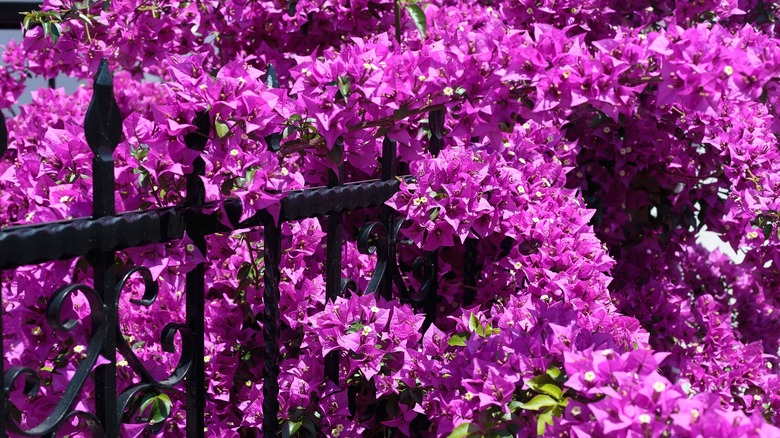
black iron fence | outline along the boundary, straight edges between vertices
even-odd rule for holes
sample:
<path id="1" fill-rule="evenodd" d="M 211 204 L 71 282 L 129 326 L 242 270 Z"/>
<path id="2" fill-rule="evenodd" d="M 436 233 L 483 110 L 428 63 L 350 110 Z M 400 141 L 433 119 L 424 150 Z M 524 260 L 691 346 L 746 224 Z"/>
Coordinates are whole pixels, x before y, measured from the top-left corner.
<path id="1" fill-rule="evenodd" d="M 175 387 L 185 392 L 187 437 L 203 437 L 206 396 L 204 365 L 204 311 L 205 262 L 186 274 L 186 322 L 165 325 L 160 342 L 166 351 L 174 350 L 174 337 L 181 336 L 180 359 L 174 371 L 164 380 L 155 380 L 122 335 L 118 321 L 119 295 L 131 275 L 143 279 L 145 294 L 136 304 L 152 306 L 158 291 L 149 269 L 143 266 L 117 267 L 114 256 L 119 250 L 181 239 L 186 232 L 204 255 L 207 235 L 231 231 L 218 219 L 215 207 L 206 201 L 201 176 L 204 172 L 204 161 L 197 157 L 186 183 L 186 202 L 180 206 L 116 213 L 114 200 L 115 190 L 113 152 L 120 142 L 123 119 L 113 95 L 113 82 L 105 60 L 94 79 L 94 92 L 84 123 L 86 139 L 93 153 L 93 212 L 92 217 L 0 229 L 0 271 L 52 261 L 85 257 L 93 268 L 94 285 L 65 284 L 48 299 L 47 319 L 53 330 L 69 331 L 80 321 L 63 321 L 59 314 L 70 295 L 79 292 L 87 297 L 91 308 L 91 333 L 85 356 L 51 414 L 36 427 L 24 431 L 9 414 L 11 389 L 22 386 L 32 396 L 39 380 L 35 369 L 22 367 L 0 370 L 4 377 L 0 399 L 0 437 L 11 431 L 29 436 L 52 436 L 69 419 L 79 416 L 95 436 L 118 437 L 122 420 L 138 395 L 149 391 L 162 393 Z M 351 280 L 342 278 L 343 214 L 379 206 L 380 216 L 360 229 L 357 249 L 377 256 L 377 266 L 365 292 L 389 298 L 394 294 L 426 313 L 425 330 L 435 316 L 437 253 L 418 257 L 411 269 L 423 284 L 416 290 L 406 286 L 397 262 L 398 235 L 403 221 L 392 208 L 382 205 L 401 187 L 396 172 L 398 161 L 395 141 L 384 138 L 381 162 L 381 179 L 342 184 L 341 176 L 331 170 L 329 186 L 289 192 L 283 198 L 278 222 L 263 210 L 239 223 L 241 205 L 237 199 L 226 200 L 225 211 L 235 230 L 264 227 L 264 314 L 258 315 L 264 340 L 263 367 L 263 435 L 275 436 L 279 428 L 279 367 L 280 359 L 279 268 L 282 256 L 281 223 L 306 218 L 324 218 L 327 232 L 326 295 L 330 301 L 356 285 Z M 183 137 L 187 148 L 202 152 L 210 133 L 209 119 L 202 113 L 193 123 L 199 130 Z M 127 388 L 117 388 L 116 351 L 122 355 L 141 381 Z M 95 412 L 74 411 L 74 405 L 89 378 L 95 381 Z M 338 355 L 326 356 L 325 377 L 335 381 L 338 377 Z M 4 117 L 0 116 L 0 158 L 6 151 L 8 141 Z M 441 148 L 441 139 L 433 136 L 432 153 Z M 94 367 L 100 354 L 110 362 Z M 443 117 L 438 112 L 430 118 Z"/>

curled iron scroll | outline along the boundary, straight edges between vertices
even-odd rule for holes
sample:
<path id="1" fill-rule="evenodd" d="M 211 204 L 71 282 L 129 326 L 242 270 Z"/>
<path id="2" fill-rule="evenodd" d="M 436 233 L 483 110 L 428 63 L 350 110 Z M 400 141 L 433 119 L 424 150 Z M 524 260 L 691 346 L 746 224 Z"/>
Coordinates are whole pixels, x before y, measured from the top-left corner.
<path id="1" fill-rule="evenodd" d="M 364 293 L 368 294 L 373 294 L 377 293 L 380 284 L 387 268 L 389 256 L 389 236 L 386 228 L 381 222 L 374 222 L 368 224 L 361 229 L 357 243 L 357 248 L 360 253 L 368 255 L 377 254 L 377 261 L 375 270 Z"/>
<path id="2" fill-rule="evenodd" d="M 408 243 L 399 239 L 400 232 L 407 220 L 395 219 L 390 233 L 387 232 L 387 228 L 380 222 L 369 223 L 362 228 L 359 234 L 357 245 L 359 252 L 366 255 L 377 254 L 377 262 L 375 270 L 367 287 L 365 293 L 376 293 L 384 275 L 390 275 L 399 295 L 401 302 L 412 303 L 419 306 L 428 298 L 435 287 L 436 266 L 433 258 L 433 254 L 416 257 L 411 268 L 412 275 L 421 282 L 420 288 L 415 289 L 406 285 L 399 269 L 397 260 L 390 260 L 390 254 L 398 254 L 397 250 L 400 243 Z M 396 251 L 390 251 L 392 246 Z"/>
<path id="3" fill-rule="evenodd" d="M 103 432 L 99 422 L 93 414 L 71 409 L 96 363 L 106 336 L 107 329 L 105 308 L 100 298 L 94 289 L 83 284 L 74 284 L 61 287 L 52 296 L 47 306 L 46 317 L 48 324 L 57 330 L 65 332 L 73 330 L 80 322 L 76 320 L 62 320 L 63 306 L 74 293 L 81 292 L 88 300 L 90 310 L 91 332 L 85 356 L 78 365 L 76 371 L 54 409 L 41 423 L 29 429 L 24 429 L 9 417 L 8 423 L 15 432 L 25 436 L 53 436 L 67 420 L 76 417 L 83 418 L 93 437 L 103 437 Z M 10 393 L 16 385 L 18 380 L 24 378 L 24 393 L 29 396 L 36 396 L 40 385 L 40 378 L 34 369 L 27 367 L 12 367 L 4 375 L 3 384 L 5 393 Z"/>
<path id="4" fill-rule="evenodd" d="M 185 324 L 179 323 L 168 323 L 163 328 L 160 341 L 163 351 L 170 353 L 176 353 L 175 338 L 177 333 L 181 335 L 182 345 L 180 357 L 176 367 L 169 376 L 161 380 L 156 380 L 135 353 L 117 325 L 117 348 L 129 365 L 141 378 L 141 382 L 127 388 L 120 394 L 117 405 L 117 417 L 127 419 L 133 412 L 125 412 L 140 396 L 151 393 L 160 394 L 181 382 L 188 373 L 192 365 L 194 357 L 194 340 L 192 334 Z M 151 272 L 147 267 L 133 266 L 122 269 L 118 275 L 116 299 L 118 306 L 120 294 L 132 276 L 139 275 L 143 281 L 144 291 L 142 299 L 130 299 L 131 303 L 147 307 L 152 306 L 157 298 L 159 290 L 157 283 L 153 279 Z M 160 430 L 166 422 L 162 422 L 148 426 L 149 431 L 154 433 Z"/>
<path id="5" fill-rule="evenodd" d="M 357 294 L 358 290 L 358 286 L 356 282 L 349 278 L 342 278 L 340 292 L 340 296 L 347 298 L 351 297 L 353 294 Z"/>

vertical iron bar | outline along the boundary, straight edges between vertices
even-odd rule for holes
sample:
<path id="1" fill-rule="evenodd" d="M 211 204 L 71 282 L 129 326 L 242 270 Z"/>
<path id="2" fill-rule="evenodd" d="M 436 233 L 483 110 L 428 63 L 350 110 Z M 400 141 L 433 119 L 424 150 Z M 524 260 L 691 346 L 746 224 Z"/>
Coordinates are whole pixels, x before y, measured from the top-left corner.
<path id="1" fill-rule="evenodd" d="M 8 141 L 8 133 L 4 114 L 0 110 L 0 157 L 1 159 L 7 149 Z"/>
<path id="2" fill-rule="evenodd" d="M 206 391 L 204 358 L 205 352 L 204 340 L 205 332 L 204 324 L 205 318 L 205 263 L 200 263 L 192 270 L 186 274 L 185 294 L 186 298 L 186 325 L 192 334 L 194 355 L 191 368 L 186 378 L 186 437 L 191 438 L 202 438 L 205 433 L 205 395 Z M 205 203 L 205 187 L 200 177 L 205 174 L 205 162 L 200 156 L 193 161 L 193 171 L 187 175 L 185 204 L 192 207 Z M 190 149 L 197 151 L 204 151 L 210 131 L 210 120 L 207 112 L 198 112 L 193 122 L 197 130 L 184 136 L 185 145 Z M 192 240 L 195 247 L 205 256 L 207 250 L 205 236 L 196 222 L 187 221 L 187 234 Z"/>
<path id="3" fill-rule="evenodd" d="M 431 136 L 429 140 L 429 152 L 436 158 L 443 147 L 444 138 L 445 116 L 445 109 L 437 109 L 429 112 L 429 127 L 431 132 Z"/>
<path id="4" fill-rule="evenodd" d="M 0 385 L 0 437 L 6 437 L 6 419 L 8 396 L 4 390 L 5 385 Z M 4 379 L 5 374 L 4 367 L 4 348 L 2 340 L 3 338 L 3 306 L 0 306 L 0 378 Z M 0 281 L 0 304 L 2 301 L 2 284 Z M 0 154 L 0 158 L 2 158 L 2 154 Z"/>
<path id="5" fill-rule="evenodd" d="M 263 303 L 264 301 L 263 324 L 263 337 L 265 346 L 263 360 L 263 437 L 275 437 L 279 431 L 278 416 L 280 407 L 278 398 L 279 394 L 279 386 L 278 379 L 280 372 L 280 350 L 279 346 L 280 324 L 280 313 L 279 308 L 280 292 L 279 288 L 280 278 L 281 244 L 281 234 L 279 225 L 269 216 L 264 222 L 264 260 L 265 266 Z"/>
<path id="6" fill-rule="evenodd" d="M 398 240 L 398 236 L 393 231 L 395 228 L 395 210 L 391 207 L 384 205 L 381 209 L 381 221 L 388 231 L 388 265 L 381 280 L 378 290 L 378 294 L 387 300 L 392 299 L 393 276 L 397 269 L 397 260 L 396 256 Z M 397 142 L 389 137 L 384 137 L 383 144 L 381 162 L 381 177 L 383 181 L 391 180 L 397 176 Z"/>
<path id="7" fill-rule="evenodd" d="M 428 327 L 436 321 L 437 307 L 439 302 L 438 295 L 438 250 L 435 250 L 428 252 L 427 256 L 432 262 L 431 283 L 428 295 L 423 304 L 423 310 L 425 314 L 425 319 L 421 331 L 423 333 L 427 332 Z"/>
<path id="8" fill-rule="evenodd" d="M 52 89 L 56 88 L 56 78 L 51 78 L 49 79 L 48 80 L 48 86 L 51 90 Z"/>
<path id="9" fill-rule="evenodd" d="M 6 385 L 0 385 L 0 437 L 6 437 L 6 419 L 8 395 L 5 393 L 4 386 Z M 8 136 L 5 118 L 4 114 L 0 110 L 0 158 L 1 160 L 7 148 Z M 0 305 L 0 378 L 4 379 L 4 346 L 2 341 L 3 339 L 3 307 L 5 306 Z M 0 280 L 0 303 L 2 303 L 2 283 Z"/>
<path id="10" fill-rule="evenodd" d="M 122 130 L 122 117 L 113 92 L 113 81 L 107 61 L 103 59 L 94 78 L 93 95 L 85 117 L 84 125 L 86 140 L 94 154 L 92 163 L 93 177 L 93 218 L 115 215 L 115 186 L 113 153 L 121 138 Z M 109 362 L 95 368 L 96 414 L 103 426 L 106 436 L 113 437 L 119 435 L 119 421 L 117 413 L 116 352 L 116 336 L 118 324 L 118 314 L 116 306 L 115 291 L 116 276 L 115 255 L 114 251 L 92 251 L 87 257 L 93 268 L 94 287 L 104 303 L 106 314 L 107 332 L 101 353 Z"/>
<path id="11" fill-rule="evenodd" d="M 464 296 L 463 301 L 466 306 L 470 305 L 474 302 L 476 295 L 476 277 L 478 269 L 477 264 L 477 247 L 478 239 L 469 237 L 465 242 L 464 273 Z"/>
<path id="12" fill-rule="evenodd" d="M 191 271 L 186 274 L 186 323 L 193 336 L 193 348 L 195 352 L 192 365 L 186 380 L 186 436 L 190 438 L 203 437 L 205 430 L 205 369 L 204 358 L 205 350 L 204 341 L 205 331 L 204 327 L 205 301 L 204 295 L 205 281 L 205 263 L 200 263 Z M 203 181 L 199 177 L 205 173 L 205 162 L 199 157 L 193 162 L 193 172 L 187 176 L 187 202 L 189 206 L 201 204 L 205 201 Z M 206 255 L 206 244 L 204 236 L 190 221 L 187 226 L 187 232 L 194 245 L 202 254 Z"/>
<path id="13" fill-rule="evenodd" d="M 327 221 L 327 243 L 326 266 L 326 300 L 332 302 L 339 296 L 341 290 L 342 270 L 342 252 L 343 238 L 342 213 L 328 214 Z M 325 369 L 325 376 L 334 383 L 338 384 L 339 352 L 333 351 L 326 356 L 324 365 Z M 329 170 L 329 187 L 334 187 L 342 184 L 342 176 L 343 166 L 338 166 L 338 174 L 332 170 Z"/>

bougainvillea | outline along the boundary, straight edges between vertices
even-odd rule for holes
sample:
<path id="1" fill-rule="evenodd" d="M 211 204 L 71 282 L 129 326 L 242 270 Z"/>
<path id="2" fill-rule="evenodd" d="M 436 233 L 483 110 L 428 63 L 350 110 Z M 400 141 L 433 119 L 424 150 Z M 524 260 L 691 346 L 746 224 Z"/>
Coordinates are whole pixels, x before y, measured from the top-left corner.
<path id="1" fill-rule="evenodd" d="M 196 154 L 182 140 L 196 129 L 196 113 L 205 112 L 213 132 L 202 153 L 207 201 L 241 200 L 243 219 L 262 209 L 276 214 L 285 191 L 327 184 L 329 171 L 340 166 L 346 182 L 379 177 L 383 137 L 397 140 L 401 172 L 413 176 L 387 204 L 407 219 L 401 236 L 419 251 L 437 251 L 439 299 L 432 322 L 400 296 L 390 300 L 357 293 L 326 301 L 323 224 L 315 218 L 285 224 L 281 275 L 281 418 L 286 430 L 300 436 L 380 436 L 388 428 L 404 436 L 780 436 L 780 300 L 778 296 L 780 252 L 780 45 L 775 24 L 777 3 L 760 0 L 676 2 L 432 0 L 424 3 L 385 0 L 311 1 L 83 2 L 49 0 L 24 18 L 25 38 L 6 46 L 0 71 L 0 105 L 7 117 L 10 145 L 0 161 L 0 227 L 52 221 L 91 215 L 91 153 L 83 134 L 83 120 L 92 92 L 87 84 L 68 94 L 62 88 L 34 90 L 30 104 L 16 105 L 28 76 L 90 78 L 104 57 L 114 73 L 115 93 L 123 118 L 123 139 L 115 153 L 117 211 L 181 204 Z M 206 259 L 206 312 L 207 436 L 248 437 L 262 425 L 262 340 L 256 315 L 262 313 L 262 240 L 255 229 L 210 236 L 203 255 L 188 240 L 119 252 L 116 263 L 148 266 L 161 288 L 154 308 L 134 305 L 144 286 L 133 278 L 120 298 L 120 322 L 127 341 L 157 379 L 170 374 L 179 359 L 154 342 L 165 323 L 184 320 L 184 273 Z M 32 408 L 16 414 L 24 427 L 35 426 L 49 411 L 84 352 L 83 333 L 58 334 L 46 329 L 45 300 L 62 283 L 91 281 L 89 263 L 77 259 L 2 272 L 4 366 L 26 365 L 40 370 L 45 382 L 34 401 L 14 391 L 11 402 Z M 364 291 L 377 262 L 348 240 L 343 247 L 343 275 Z M 745 256 L 739 263 L 699 245 L 696 238 L 706 228 Z M 162 431 L 167 437 L 185 434 L 182 400 L 172 397 Z M 117 357 L 119 387 L 137 381 L 125 358 Z M 326 354 L 341 356 L 338 381 L 325 378 Z M 124 425 L 124 436 L 143 436 L 147 423 Z M 86 317 L 87 299 L 75 294 L 72 311 Z M 345 219 L 345 237 L 355 233 L 352 219 Z M 87 390 L 79 403 L 94 403 Z M 464 265 L 474 255 L 475 273 Z"/>

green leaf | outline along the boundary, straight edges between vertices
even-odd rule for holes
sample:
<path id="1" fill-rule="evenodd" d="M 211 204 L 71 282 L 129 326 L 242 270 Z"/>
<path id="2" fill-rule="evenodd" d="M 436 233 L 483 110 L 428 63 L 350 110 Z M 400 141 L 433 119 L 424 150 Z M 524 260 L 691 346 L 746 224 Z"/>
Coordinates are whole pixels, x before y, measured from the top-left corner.
<path id="1" fill-rule="evenodd" d="M 145 160 L 148 154 L 149 150 L 147 147 L 139 146 L 139 147 L 131 149 L 131 156 L 133 156 L 136 160 L 141 161 Z"/>
<path id="2" fill-rule="evenodd" d="M 303 422 L 297 421 L 295 422 L 287 420 L 283 426 L 282 431 L 282 438 L 289 438 L 296 434 L 301 427 Z"/>
<path id="3" fill-rule="evenodd" d="M 551 409 L 548 409 L 540 414 L 537 423 L 537 435 L 543 435 L 547 425 L 553 425 L 553 413 Z"/>
<path id="4" fill-rule="evenodd" d="M 149 406 L 155 402 L 156 398 L 156 396 L 152 394 L 146 394 L 148 395 L 144 396 L 143 401 L 140 407 L 139 412 L 142 414 Z"/>
<path id="5" fill-rule="evenodd" d="M 562 396 L 562 391 L 556 384 L 548 383 L 543 385 L 538 388 L 538 392 L 549 395 L 557 400 L 561 400 Z"/>
<path id="6" fill-rule="evenodd" d="M 61 25 L 58 23 L 52 23 L 52 24 L 49 31 L 50 36 L 54 45 L 56 45 L 56 44 L 59 39 L 61 35 Z"/>
<path id="7" fill-rule="evenodd" d="M 365 325 L 358 321 L 351 324 L 346 333 L 348 334 L 355 333 L 362 330 L 364 326 Z"/>
<path id="8" fill-rule="evenodd" d="M 413 21 L 420 35 L 420 38 L 424 40 L 426 38 L 427 26 L 426 17 L 423 11 L 420 6 L 416 5 L 407 5 L 406 9 Z"/>
<path id="9" fill-rule="evenodd" d="M 462 438 L 479 431 L 479 428 L 475 425 L 471 423 L 462 423 L 457 426 L 447 438 Z"/>
<path id="10" fill-rule="evenodd" d="M 540 409 L 554 406 L 559 403 L 554 399 L 548 395 L 537 395 L 531 400 L 527 403 L 523 403 L 519 405 L 522 409 L 535 411 Z"/>
<path id="11" fill-rule="evenodd" d="M 558 379 L 561 375 L 561 370 L 558 368 L 554 366 L 550 365 L 546 371 L 547 375 L 554 379 Z"/>
<path id="12" fill-rule="evenodd" d="M 552 383 L 554 382 L 550 376 L 545 374 L 541 375 L 538 375 L 531 379 L 526 382 L 526 385 L 533 390 L 537 392 L 542 392 L 538 389 L 543 385 L 548 383 Z"/>
<path id="13" fill-rule="evenodd" d="M 350 88 L 351 82 L 350 78 L 346 76 L 340 76 L 338 79 L 338 88 L 341 95 L 344 99 L 345 103 L 348 101 L 348 97 L 350 92 Z"/>
<path id="14" fill-rule="evenodd" d="M 453 346 L 465 346 L 467 341 L 470 337 L 470 332 L 460 332 L 452 336 L 448 341 L 448 345 Z"/>
<path id="15" fill-rule="evenodd" d="M 436 207 L 430 211 L 429 216 L 430 220 L 433 221 L 434 221 L 439 217 L 441 209 L 438 207 Z"/>
<path id="16" fill-rule="evenodd" d="M 485 336 L 490 336 L 494 334 L 498 334 L 500 333 L 500 329 L 499 327 L 495 327 L 495 328 L 490 325 L 489 324 L 486 328 L 485 332 Z"/>
<path id="17" fill-rule="evenodd" d="M 31 13 L 25 13 L 24 15 L 23 24 L 23 28 L 26 30 L 30 29 L 30 23 L 33 18 L 33 14 Z"/>
<path id="18" fill-rule="evenodd" d="M 518 401 L 513 401 L 509 403 L 507 407 L 508 407 L 509 411 L 513 412 L 516 410 L 520 409 L 522 405 L 522 403 Z"/>
<path id="19" fill-rule="evenodd" d="M 225 137 L 228 133 L 229 132 L 229 128 L 227 124 L 218 120 L 215 119 L 215 129 L 217 134 L 220 139 Z"/>
<path id="20" fill-rule="evenodd" d="M 91 25 L 92 23 L 92 21 L 90 17 L 82 13 L 79 13 L 78 15 L 79 19 L 80 19 L 86 23 L 84 24 Z"/>
<path id="21" fill-rule="evenodd" d="M 162 403 L 168 408 L 172 407 L 172 402 L 168 395 L 164 394 L 157 395 L 157 399 Z"/>
<path id="22" fill-rule="evenodd" d="M 152 409 L 151 411 L 149 420 L 150 424 L 157 424 L 163 422 L 167 417 L 169 413 L 169 409 L 162 403 L 157 401 L 152 405 Z"/>
<path id="23" fill-rule="evenodd" d="M 477 316 L 472 312 L 470 316 L 469 323 L 469 328 L 472 332 L 476 331 L 478 327 L 482 327 Z"/>

